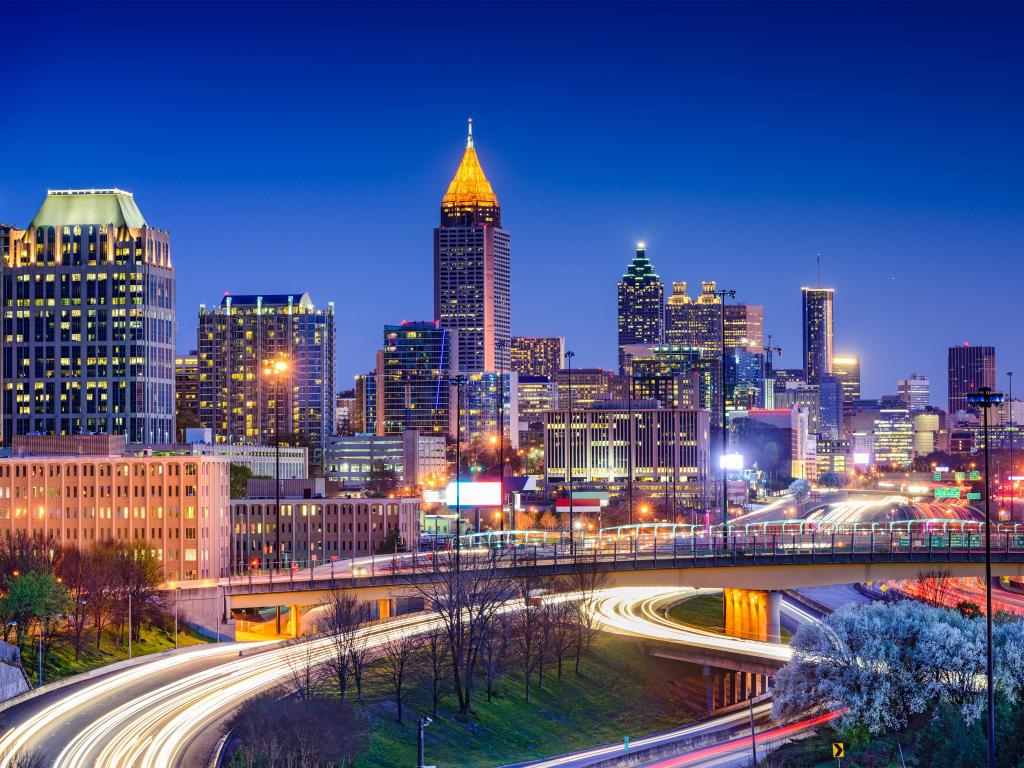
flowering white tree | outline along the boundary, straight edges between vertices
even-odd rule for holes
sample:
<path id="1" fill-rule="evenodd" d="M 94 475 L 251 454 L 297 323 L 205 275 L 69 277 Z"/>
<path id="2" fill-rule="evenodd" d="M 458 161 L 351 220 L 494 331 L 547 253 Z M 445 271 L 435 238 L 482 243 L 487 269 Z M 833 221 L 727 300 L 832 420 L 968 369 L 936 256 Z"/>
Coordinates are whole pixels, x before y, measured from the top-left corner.
<path id="1" fill-rule="evenodd" d="M 775 717 L 789 717 L 817 707 L 848 709 L 843 717 L 843 728 L 860 727 L 875 735 L 905 727 L 910 716 L 928 711 L 943 700 L 956 707 L 967 724 L 979 718 L 985 709 L 984 682 L 985 647 L 984 623 L 952 611 L 908 601 L 891 604 L 875 603 L 867 606 L 841 608 L 819 624 L 804 625 L 793 639 L 793 660 L 776 675 L 773 686 Z M 1024 624 L 1012 622 L 1000 626 L 1000 685 L 1019 696 L 1024 694 L 1024 672 L 1020 671 L 1024 652 Z"/>
<path id="2" fill-rule="evenodd" d="M 1019 705 L 1024 705 L 1024 621 L 1016 620 L 1014 621 L 1002 621 L 996 624 L 994 631 L 994 658 L 997 683 L 1005 692 L 1010 699 Z"/>

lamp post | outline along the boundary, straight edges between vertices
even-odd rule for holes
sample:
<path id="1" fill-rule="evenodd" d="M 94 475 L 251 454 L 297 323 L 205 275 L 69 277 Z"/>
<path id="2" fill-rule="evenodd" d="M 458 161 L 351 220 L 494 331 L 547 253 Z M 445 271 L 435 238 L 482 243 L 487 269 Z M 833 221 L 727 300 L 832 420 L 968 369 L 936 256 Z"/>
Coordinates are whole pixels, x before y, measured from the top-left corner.
<path id="1" fill-rule="evenodd" d="M 179 603 L 179 598 L 181 587 L 177 586 L 175 589 L 175 606 L 174 621 L 175 643 L 175 648 L 179 648 L 178 631 Z M 251 590 L 251 580 L 250 582 L 250 592 Z"/>
<path id="2" fill-rule="evenodd" d="M 504 532 L 505 499 L 504 476 L 505 478 L 504 455 L 505 427 L 504 408 L 504 353 L 509 347 L 508 341 L 502 339 L 496 343 L 496 348 L 499 358 L 499 372 L 498 377 L 499 385 L 498 406 L 499 460 L 500 503 L 499 530 Z M 509 529 L 513 527 L 510 520 Z"/>
<path id="3" fill-rule="evenodd" d="M 634 437 L 633 412 L 633 395 L 634 379 L 631 366 L 630 370 L 627 401 L 628 413 L 627 436 L 627 480 L 628 514 L 628 524 L 633 526 L 633 476 L 634 472 L 633 465 Z"/>
<path id="4" fill-rule="evenodd" d="M 417 768 L 426 768 L 425 764 L 424 745 L 424 729 L 432 723 L 432 718 L 425 716 L 418 718 L 417 725 Z"/>
<path id="5" fill-rule="evenodd" d="M 461 464 L 461 422 L 462 392 L 467 380 L 465 376 L 459 375 L 452 380 L 456 388 L 456 431 L 455 446 L 456 450 L 455 469 L 456 511 L 455 554 L 455 570 L 458 574 L 460 567 L 461 541 L 461 504 L 460 494 L 461 482 L 460 478 Z"/>
<path id="6" fill-rule="evenodd" d="M 967 395 L 967 403 L 981 408 L 983 415 L 985 475 L 984 479 L 985 495 L 985 579 L 986 601 L 986 666 L 988 725 L 988 767 L 995 768 L 995 707 L 993 677 L 992 621 L 991 548 L 991 521 L 989 483 L 989 409 L 1003 401 L 1003 394 L 992 391 L 989 387 L 981 387 L 975 392 Z"/>
<path id="7" fill-rule="evenodd" d="M 1010 469 L 1008 479 L 1009 479 L 1010 499 L 1010 512 L 1009 517 L 1011 521 L 1015 521 L 1015 505 L 1014 478 L 1015 474 L 1013 457 L 1016 426 L 1014 421 L 1013 408 L 1013 395 L 1012 384 L 1014 371 L 1007 372 L 1008 384 L 1008 409 L 1007 430 L 1009 433 L 1009 459 Z"/>
<path id="8" fill-rule="evenodd" d="M 727 452 L 727 434 L 726 401 L 725 328 L 726 299 L 735 297 L 736 290 L 722 290 L 715 291 L 720 300 L 721 317 L 720 334 L 721 347 L 720 352 L 720 396 L 721 418 L 721 443 L 722 447 L 720 461 L 722 476 L 722 530 L 723 544 L 727 546 L 728 542 L 728 490 L 727 473 L 725 465 L 725 456 Z"/>
<path id="9" fill-rule="evenodd" d="M 569 508 L 569 524 L 570 554 L 575 556 L 574 515 L 573 492 L 573 475 L 572 454 L 574 425 L 572 387 L 572 361 L 575 356 L 574 351 L 565 351 L 565 358 L 567 362 L 568 390 L 568 409 L 566 451 L 567 485 Z"/>
<path id="10" fill-rule="evenodd" d="M 282 519 L 280 504 L 280 430 L 279 407 L 280 379 L 288 373 L 288 362 L 284 359 L 278 359 L 264 369 L 264 375 L 271 379 L 274 385 L 274 416 L 275 472 L 275 513 L 276 517 L 275 530 L 275 552 L 271 564 L 272 569 L 276 560 L 278 569 L 280 567 L 281 545 L 281 529 Z M 276 631 L 279 636 L 281 629 L 281 615 L 280 606 L 276 606 Z M 273 570 L 269 579 L 273 581 Z"/>

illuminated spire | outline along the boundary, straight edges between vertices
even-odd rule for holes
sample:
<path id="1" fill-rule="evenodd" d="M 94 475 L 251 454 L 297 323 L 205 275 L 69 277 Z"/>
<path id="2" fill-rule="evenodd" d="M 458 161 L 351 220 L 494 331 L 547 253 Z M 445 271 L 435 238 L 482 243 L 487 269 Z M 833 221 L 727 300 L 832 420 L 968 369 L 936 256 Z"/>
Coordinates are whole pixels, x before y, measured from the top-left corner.
<path id="1" fill-rule="evenodd" d="M 498 207 L 498 200 L 482 169 L 474 147 L 472 132 L 472 119 L 469 124 L 466 148 L 460 164 L 442 200 L 442 208 L 493 207 Z"/>

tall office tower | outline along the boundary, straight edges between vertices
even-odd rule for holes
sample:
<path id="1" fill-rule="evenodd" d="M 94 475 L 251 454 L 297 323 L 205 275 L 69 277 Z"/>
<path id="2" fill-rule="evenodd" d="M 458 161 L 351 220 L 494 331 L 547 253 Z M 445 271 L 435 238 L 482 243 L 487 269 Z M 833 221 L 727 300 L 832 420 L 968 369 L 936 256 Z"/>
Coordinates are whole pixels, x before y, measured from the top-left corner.
<path id="1" fill-rule="evenodd" d="M 461 162 L 442 200 L 440 226 L 434 230 L 434 297 L 435 315 L 442 327 L 458 332 L 458 362 L 460 372 L 509 370 L 510 312 L 510 234 L 501 227 L 500 204 L 481 167 L 474 146 L 470 121 L 467 145 Z"/>
<path id="2" fill-rule="evenodd" d="M 834 374 L 821 377 L 819 384 L 819 428 L 821 437 L 829 441 L 836 441 L 843 438 L 843 419 L 844 395 L 842 382 Z"/>
<path id="3" fill-rule="evenodd" d="M 352 419 L 351 427 L 354 434 L 377 434 L 377 401 L 376 370 L 363 374 L 357 374 L 354 381 L 355 409 Z"/>
<path id="4" fill-rule="evenodd" d="M 691 312 L 689 310 L 692 300 L 687 294 L 687 282 L 673 282 L 672 292 L 666 301 L 665 314 L 665 343 L 669 345 L 690 345 L 692 336 L 690 321 Z"/>
<path id="5" fill-rule="evenodd" d="M 354 426 L 357 401 L 354 388 L 336 393 L 334 404 L 334 435 L 351 435 L 355 433 Z"/>
<path id="6" fill-rule="evenodd" d="M 948 416 L 955 422 L 957 412 L 970 410 L 966 398 L 968 394 L 982 387 L 995 388 L 996 373 L 995 346 L 971 346 L 966 342 L 961 346 L 948 347 Z"/>
<path id="7" fill-rule="evenodd" d="M 199 376 L 198 353 L 195 349 L 186 354 L 176 356 L 175 361 L 175 439 L 179 442 L 184 442 L 186 429 L 199 427 L 199 399 L 198 390 Z"/>
<path id="8" fill-rule="evenodd" d="M 376 379 L 379 393 L 377 435 L 401 435 L 407 430 L 415 429 L 422 434 L 448 435 L 455 433 L 454 414 L 451 404 L 451 376 L 459 367 L 458 351 L 460 334 L 434 322 L 405 322 L 400 325 L 385 326 L 383 354 L 379 355 Z"/>
<path id="9" fill-rule="evenodd" d="M 930 383 L 928 377 L 911 372 L 910 378 L 898 381 L 898 391 L 900 400 L 905 404 L 910 411 L 917 411 L 926 409 L 930 404 Z"/>
<path id="10" fill-rule="evenodd" d="M 689 315 L 689 340 L 685 342 L 688 346 L 700 348 L 710 357 L 720 357 L 722 349 L 722 300 L 717 294 L 717 281 L 703 281 L 701 293 L 687 308 L 685 313 Z"/>
<path id="11" fill-rule="evenodd" d="M 3 432 L 6 439 L 30 433 L 70 435 L 88 432 L 124 434 L 129 443 L 170 442 L 174 435 L 175 277 L 169 253 L 169 232 L 149 227 L 130 193 L 118 189 L 50 191 L 27 230 L 7 230 L 7 253 L 2 266 L 3 326 Z"/>
<path id="12" fill-rule="evenodd" d="M 764 353 L 764 305 L 728 304 L 725 307 L 725 348 L 740 348 L 754 354 Z"/>
<path id="13" fill-rule="evenodd" d="M 277 426 L 283 442 L 306 445 L 313 474 L 322 467 L 326 441 L 333 431 L 335 322 L 333 302 L 318 310 L 307 293 L 225 296 L 219 307 L 208 309 L 201 304 L 198 321 L 199 385 L 200 426 L 211 429 L 216 442 L 273 445 Z M 287 362 L 287 369 L 278 376 L 266 376 L 265 369 L 280 359 Z"/>
<path id="14" fill-rule="evenodd" d="M 817 384 L 823 376 L 833 373 L 833 348 L 834 340 L 833 317 L 834 289 L 828 288 L 814 288 L 802 287 L 803 309 L 803 353 L 804 371 L 807 384 Z"/>
<path id="15" fill-rule="evenodd" d="M 746 347 L 734 347 L 729 349 L 725 357 L 725 389 L 726 411 L 764 408 L 764 354 L 752 352 Z"/>
<path id="16" fill-rule="evenodd" d="M 618 285 L 618 362 L 620 375 L 625 371 L 624 346 L 628 344 L 645 343 L 661 343 L 664 335 L 665 310 L 664 287 L 647 256 L 644 243 L 639 243 L 634 257 Z"/>
<path id="17" fill-rule="evenodd" d="M 563 367 L 565 347 L 563 337 L 512 337 L 511 342 L 511 370 L 522 376 L 536 377 L 541 376 L 550 378 Z"/>
<path id="18" fill-rule="evenodd" d="M 844 403 L 850 403 L 861 398 L 861 381 L 860 360 L 859 356 L 843 355 L 833 357 L 833 375 L 841 382 Z"/>

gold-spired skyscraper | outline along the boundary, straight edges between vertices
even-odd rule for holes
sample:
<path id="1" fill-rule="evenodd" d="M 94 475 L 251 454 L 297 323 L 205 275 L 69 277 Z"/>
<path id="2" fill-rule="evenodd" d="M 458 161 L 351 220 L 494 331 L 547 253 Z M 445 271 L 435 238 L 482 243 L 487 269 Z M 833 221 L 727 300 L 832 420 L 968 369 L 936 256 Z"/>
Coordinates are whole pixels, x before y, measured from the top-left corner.
<path id="1" fill-rule="evenodd" d="M 466 148 L 460 164 L 442 200 L 440 226 L 434 229 L 434 291 L 435 317 L 442 327 L 457 332 L 458 345 L 457 356 L 460 372 L 509 370 L 510 312 L 510 234 L 501 228 L 500 203 L 481 167 L 474 145 L 470 119 Z"/>

